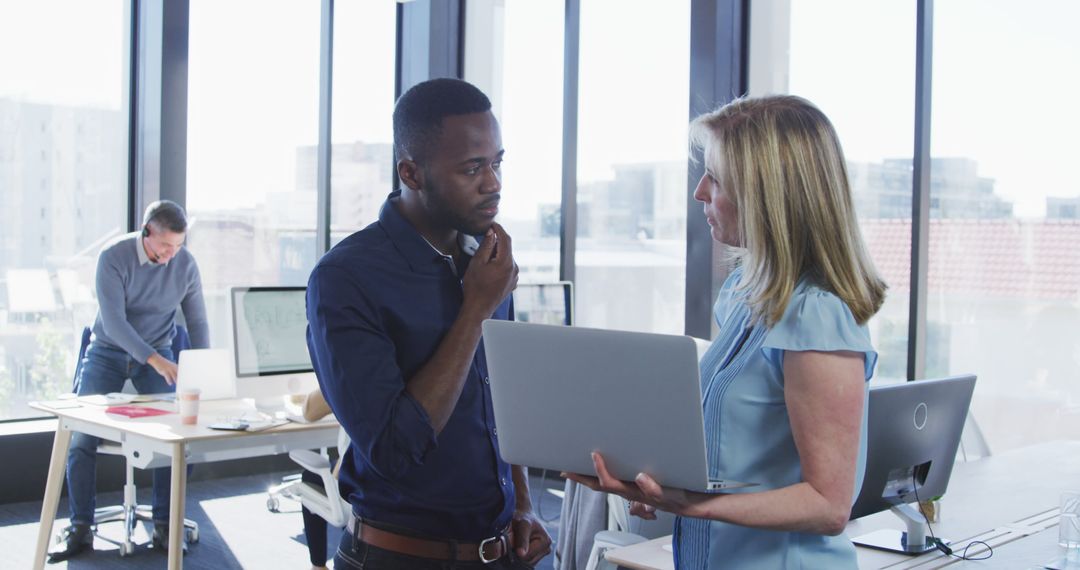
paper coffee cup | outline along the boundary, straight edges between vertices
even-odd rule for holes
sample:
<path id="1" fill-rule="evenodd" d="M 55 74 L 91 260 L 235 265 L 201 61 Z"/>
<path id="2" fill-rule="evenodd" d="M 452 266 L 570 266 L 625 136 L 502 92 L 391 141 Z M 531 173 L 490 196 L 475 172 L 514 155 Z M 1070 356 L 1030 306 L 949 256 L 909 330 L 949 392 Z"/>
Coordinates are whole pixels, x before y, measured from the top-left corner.
<path id="1" fill-rule="evenodd" d="M 182 424 L 193 425 L 197 423 L 198 416 L 199 402 L 201 390 L 196 388 L 184 389 L 179 392 L 177 396 L 177 400 L 179 408 L 179 413 Z"/>

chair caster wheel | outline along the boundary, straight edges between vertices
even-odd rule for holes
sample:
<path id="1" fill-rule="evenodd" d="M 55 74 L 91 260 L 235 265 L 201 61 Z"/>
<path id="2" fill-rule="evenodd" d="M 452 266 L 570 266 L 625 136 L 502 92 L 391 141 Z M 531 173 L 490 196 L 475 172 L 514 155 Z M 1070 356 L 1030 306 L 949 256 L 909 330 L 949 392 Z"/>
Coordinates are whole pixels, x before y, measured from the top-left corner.
<path id="1" fill-rule="evenodd" d="M 132 542 L 127 542 L 119 545 L 119 553 L 121 557 L 127 557 L 133 555 L 135 551 L 135 546 Z"/>
<path id="2" fill-rule="evenodd" d="M 275 497 L 269 497 L 266 502 L 266 506 L 269 511 L 275 513 L 279 512 L 280 505 L 279 500 Z"/>

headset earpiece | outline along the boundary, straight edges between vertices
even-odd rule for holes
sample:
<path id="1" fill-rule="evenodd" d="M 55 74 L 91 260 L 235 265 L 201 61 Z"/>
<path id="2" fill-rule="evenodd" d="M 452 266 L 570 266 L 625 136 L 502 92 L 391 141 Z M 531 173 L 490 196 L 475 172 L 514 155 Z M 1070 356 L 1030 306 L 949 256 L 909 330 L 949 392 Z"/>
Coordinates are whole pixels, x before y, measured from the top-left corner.
<path id="1" fill-rule="evenodd" d="M 149 229 L 148 224 L 144 224 L 142 231 L 142 236 L 145 237 L 149 237 L 150 233 Z"/>

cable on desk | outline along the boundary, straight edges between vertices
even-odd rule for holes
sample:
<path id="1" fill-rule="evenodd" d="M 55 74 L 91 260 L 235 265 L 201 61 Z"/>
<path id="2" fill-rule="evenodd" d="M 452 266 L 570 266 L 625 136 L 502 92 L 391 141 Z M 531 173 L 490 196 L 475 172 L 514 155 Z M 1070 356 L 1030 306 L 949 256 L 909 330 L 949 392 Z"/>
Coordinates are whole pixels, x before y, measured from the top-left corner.
<path id="1" fill-rule="evenodd" d="M 986 541 L 976 540 L 970 541 L 964 548 L 961 554 L 957 555 L 945 542 L 935 536 L 930 521 L 922 510 L 921 501 L 918 495 L 916 479 L 913 472 L 912 479 L 914 492 L 920 514 L 922 514 L 925 521 L 931 537 L 931 541 L 938 550 L 947 556 L 951 556 L 961 560 L 970 561 L 977 561 L 989 559 L 993 556 L 993 548 Z M 971 547 L 980 544 L 985 546 L 987 550 L 985 556 L 969 557 L 968 552 Z"/>

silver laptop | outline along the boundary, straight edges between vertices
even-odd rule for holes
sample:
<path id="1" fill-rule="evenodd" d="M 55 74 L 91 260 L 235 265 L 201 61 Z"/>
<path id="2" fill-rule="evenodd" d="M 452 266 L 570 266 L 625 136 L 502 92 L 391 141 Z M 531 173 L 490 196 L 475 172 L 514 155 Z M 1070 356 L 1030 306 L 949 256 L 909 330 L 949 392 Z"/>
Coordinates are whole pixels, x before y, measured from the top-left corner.
<path id="1" fill-rule="evenodd" d="M 482 325 L 500 453 L 507 462 L 533 467 L 594 475 L 591 451 L 601 452 L 612 474 L 622 480 L 633 480 L 638 473 L 646 472 L 663 485 L 697 491 L 716 490 L 750 484 L 708 478 L 696 342 L 690 337 L 487 320 Z"/>

